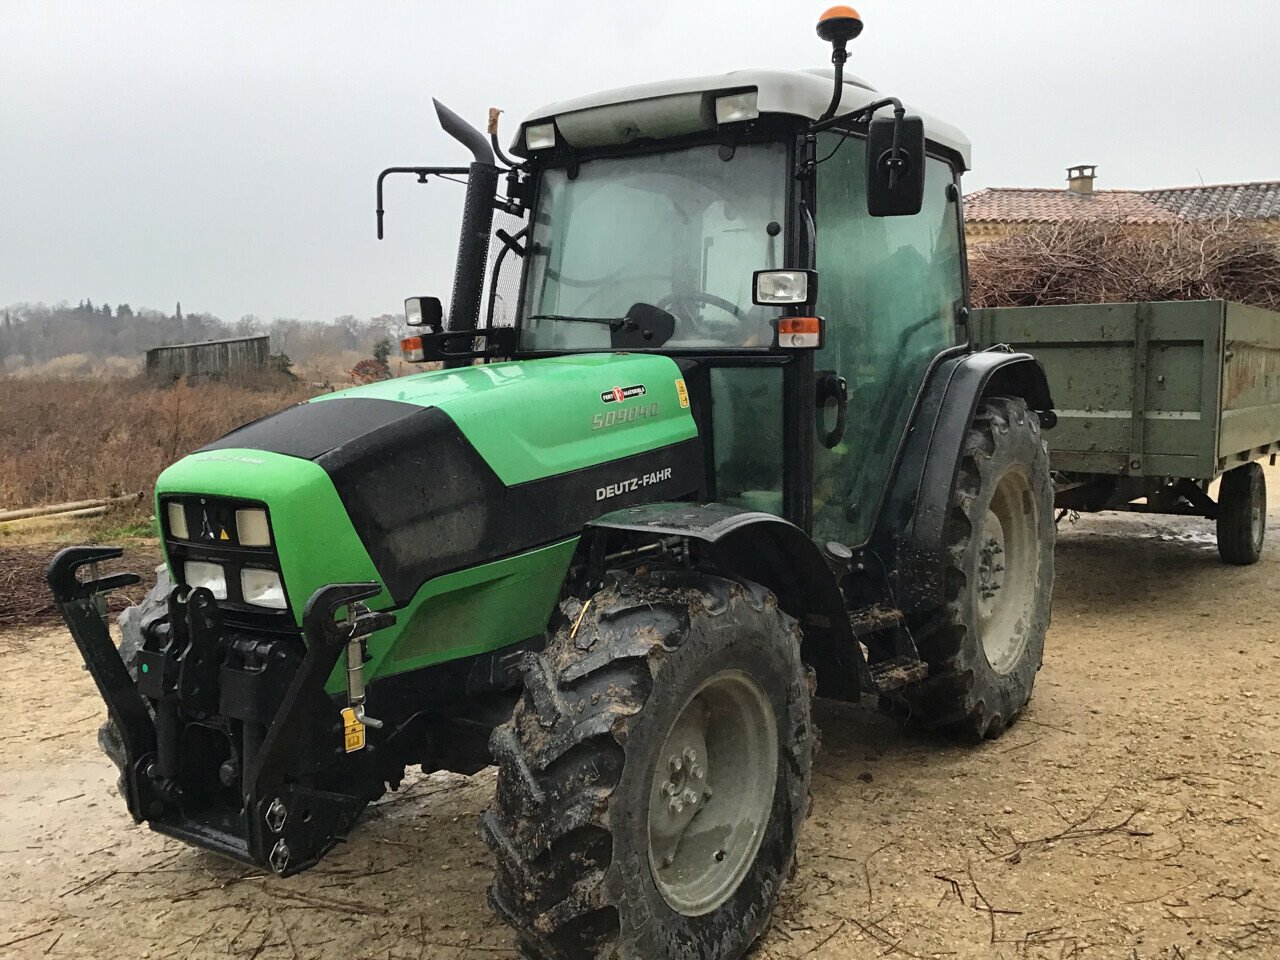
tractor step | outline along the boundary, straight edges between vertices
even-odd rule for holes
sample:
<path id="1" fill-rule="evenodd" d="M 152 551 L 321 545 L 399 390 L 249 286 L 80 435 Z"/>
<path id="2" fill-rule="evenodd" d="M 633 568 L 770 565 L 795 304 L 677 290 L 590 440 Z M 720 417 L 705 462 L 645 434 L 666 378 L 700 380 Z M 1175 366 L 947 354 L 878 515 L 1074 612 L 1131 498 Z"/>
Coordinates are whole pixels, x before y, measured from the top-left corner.
<path id="1" fill-rule="evenodd" d="M 903 614 L 898 609 L 888 609 L 877 606 L 872 606 L 852 612 L 850 616 L 850 626 L 854 636 L 860 638 L 872 634 L 901 627 L 904 622 Z"/>
<path id="2" fill-rule="evenodd" d="M 877 690 L 881 693 L 896 691 L 926 678 L 928 674 L 928 665 L 923 660 L 906 656 L 897 656 L 881 662 L 869 665 L 870 676 Z"/>

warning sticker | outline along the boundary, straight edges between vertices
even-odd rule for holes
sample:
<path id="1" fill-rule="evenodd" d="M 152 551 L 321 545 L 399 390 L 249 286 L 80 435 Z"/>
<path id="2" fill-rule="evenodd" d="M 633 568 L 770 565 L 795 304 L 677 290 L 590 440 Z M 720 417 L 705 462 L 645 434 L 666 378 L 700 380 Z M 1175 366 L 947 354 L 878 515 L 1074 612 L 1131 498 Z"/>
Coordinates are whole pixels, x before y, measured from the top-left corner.
<path id="1" fill-rule="evenodd" d="M 678 396 L 679 404 L 681 408 L 687 408 L 690 406 L 688 390 L 684 381 L 681 377 L 675 380 L 675 385 Z"/>
<path id="2" fill-rule="evenodd" d="M 600 393 L 600 400 L 605 403 L 620 402 L 627 399 L 645 396 L 647 391 L 644 385 L 639 384 L 626 387 L 616 386 Z"/>
<path id="3" fill-rule="evenodd" d="M 356 752 L 364 748 L 366 743 L 366 734 L 365 727 L 355 715 L 353 708 L 347 707 L 342 710 L 342 715 L 344 731 L 344 747 L 346 753 Z"/>

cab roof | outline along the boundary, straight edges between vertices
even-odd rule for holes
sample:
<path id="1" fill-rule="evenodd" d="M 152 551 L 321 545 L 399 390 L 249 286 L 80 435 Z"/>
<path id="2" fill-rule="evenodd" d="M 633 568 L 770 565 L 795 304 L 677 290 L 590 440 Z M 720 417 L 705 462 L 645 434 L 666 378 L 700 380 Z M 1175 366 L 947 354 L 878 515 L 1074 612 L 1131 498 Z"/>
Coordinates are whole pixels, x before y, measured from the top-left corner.
<path id="1" fill-rule="evenodd" d="M 833 78 L 832 68 L 801 71 L 741 70 L 723 74 L 649 83 L 609 90 L 546 105 L 528 115 L 517 132 L 511 151 L 526 156 L 523 133 L 527 124 L 556 120 L 557 134 L 574 147 L 619 145 L 642 139 L 663 139 L 715 128 L 714 101 L 717 95 L 756 90 L 759 113 L 792 115 L 814 121 L 823 114 L 831 98 Z M 908 106 L 908 110 L 924 119 L 927 139 L 957 154 L 966 170 L 970 167 L 971 143 L 957 127 Z M 845 73 L 838 113 L 850 112 L 885 96 L 865 81 Z"/>

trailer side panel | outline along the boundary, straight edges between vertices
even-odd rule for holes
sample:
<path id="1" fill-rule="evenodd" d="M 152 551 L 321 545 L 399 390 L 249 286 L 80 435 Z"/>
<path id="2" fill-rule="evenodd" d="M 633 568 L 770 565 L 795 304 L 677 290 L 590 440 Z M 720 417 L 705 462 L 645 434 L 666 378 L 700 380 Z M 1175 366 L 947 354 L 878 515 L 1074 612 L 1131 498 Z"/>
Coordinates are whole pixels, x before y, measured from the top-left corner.
<path id="1" fill-rule="evenodd" d="M 974 310 L 975 336 L 981 347 L 1004 344 L 1032 353 L 1044 365 L 1054 398 L 1059 425 L 1048 435 L 1055 470 L 1095 474 L 1211 478 L 1219 472 L 1219 412 L 1223 395 L 1222 365 L 1225 306 L 1221 300 L 1026 307 Z M 1240 428 L 1252 437 L 1259 429 L 1280 437 L 1280 417 L 1269 407 L 1256 423 L 1246 423 L 1253 413 L 1242 413 Z M 1269 357 L 1269 370 L 1280 375 L 1280 352 Z"/>
<path id="2" fill-rule="evenodd" d="M 1270 311 L 1228 302 L 1226 306 L 1224 366 L 1221 401 L 1222 415 L 1218 446 L 1219 470 L 1229 469 L 1238 464 L 1275 451 L 1280 437 L 1280 315 Z"/>

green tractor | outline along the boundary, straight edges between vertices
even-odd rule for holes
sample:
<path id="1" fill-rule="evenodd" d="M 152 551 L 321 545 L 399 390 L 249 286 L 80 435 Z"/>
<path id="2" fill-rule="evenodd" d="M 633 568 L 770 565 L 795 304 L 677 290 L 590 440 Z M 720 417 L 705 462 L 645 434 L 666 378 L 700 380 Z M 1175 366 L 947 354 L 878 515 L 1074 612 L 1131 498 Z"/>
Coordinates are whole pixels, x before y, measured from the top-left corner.
<path id="1" fill-rule="evenodd" d="M 409 766 L 469 774 L 496 763 L 498 793 L 481 826 L 497 863 L 490 901 L 530 957 L 739 958 L 762 933 L 795 860 L 817 739 L 810 699 L 870 696 L 903 721 L 973 739 L 997 737 L 1027 704 L 1042 656 L 1053 582 L 1052 488 L 1042 430 L 1052 426 L 1051 400 L 1042 369 L 1029 354 L 971 348 L 959 182 L 970 146 L 953 126 L 916 114 L 843 71 L 847 44 L 863 26 L 852 9 L 835 7 L 818 24 L 835 69 L 810 72 L 749 71 L 639 86 L 550 105 L 523 122 L 509 151 L 437 104 L 443 127 L 474 154 L 469 166 L 391 168 L 386 175 L 466 177 L 463 229 L 448 319 L 435 298 L 410 299 L 404 356 L 439 368 L 321 397 L 244 426 L 172 465 L 156 481 L 156 510 L 168 566 L 148 600 L 124 614 L 119 651 L 101 614 L 101 592 L 138 578 L 76 571 L 120 555 L 118 548 L 70 547 L 52 559 L 48 581 L 111 715 L 102 735 L 131 815 L 161 833 L 287 877 L 316 863 Z"/>

